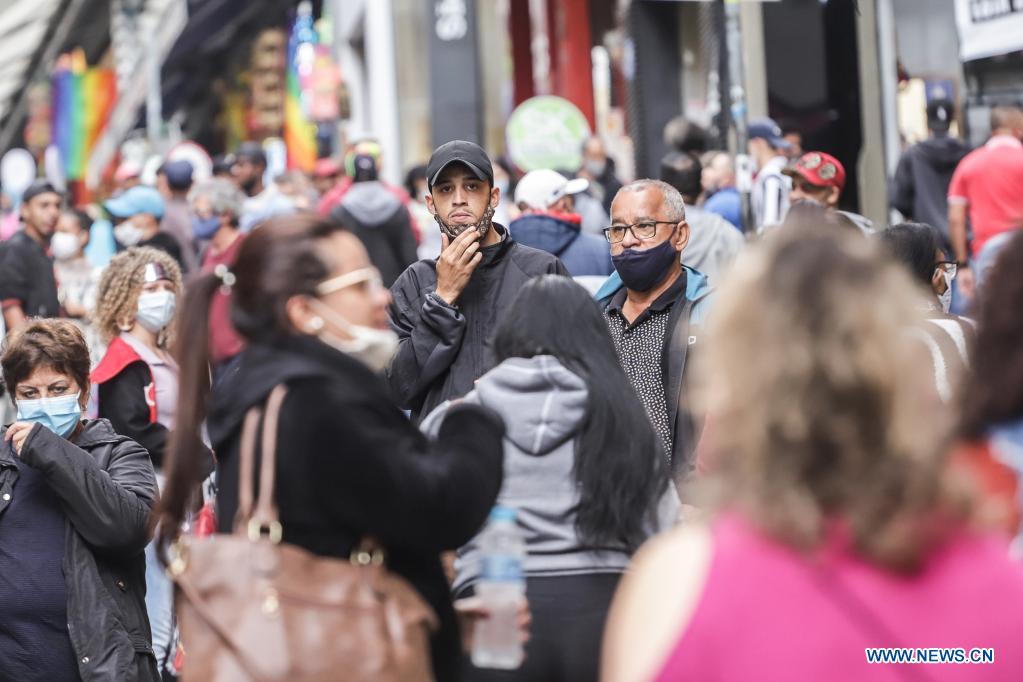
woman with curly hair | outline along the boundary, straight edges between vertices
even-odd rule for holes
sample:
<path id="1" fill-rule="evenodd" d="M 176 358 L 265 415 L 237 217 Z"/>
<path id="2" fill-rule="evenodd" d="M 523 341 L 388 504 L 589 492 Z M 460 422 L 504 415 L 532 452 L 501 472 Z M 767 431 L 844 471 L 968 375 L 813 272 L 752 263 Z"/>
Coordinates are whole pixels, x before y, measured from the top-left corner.
<path id="1" fill-rule="evenodd" d="M 90 376 L 97 388 L 98 416 L 109 420 L 116 433 L 130 438 L 147 449 L 161 482 L 160 471 L 169 434 L 175 425 L 178 389 L 178 366 L 168 350 L 173 337 L 176 302 L 182 290 L 181 271 L 175 259 L 163 251 L 148 247 L 133 247 L 115 256 L 104 271 L 98 287 L 95 323 L 109 348 Z M 153 631 L 153 647 L 162 669 L 170 655 L 171 625 L 171 588 L 156 557 L 154 547 L 147 547 L 146 604 Z"/>

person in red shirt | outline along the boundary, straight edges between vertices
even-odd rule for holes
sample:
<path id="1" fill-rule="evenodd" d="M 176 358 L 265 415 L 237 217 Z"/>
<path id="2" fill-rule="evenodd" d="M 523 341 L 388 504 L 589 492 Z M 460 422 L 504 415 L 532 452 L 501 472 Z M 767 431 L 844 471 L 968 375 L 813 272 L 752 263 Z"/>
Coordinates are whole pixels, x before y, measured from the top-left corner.
<path id="1" fill-rule="evenodd" d="M 948 193 L 949 215 L 949 231 L 955 258 L 958 263 L 958 281 L 960 289 L 969 298 L 973 297 L 975 279 L 969 264 L 971 252 L 967 237 L 966 222 L 968 213 L 973 232 L 972 254 L 979 253 L 985 242 L 998 234 L 1023 226 L 1023 115 L 1023 110 L 1018 107 L 1003 106 L 992 109 L 991 121 L 992 135 L 986 144 L 964 157 L 953 174 Z"/>
<path id="2" fill-rule="evenodd" d="M 200 269 L 204 273 L 215 273 L 223 279 L 231 277 L 230 272 L 245 236 L 239 229 L 239 217 L 243 209 L 245 197 L 233 183 L 226 179 L 214 178 L 194 187 L 188 196 L 193 216 L 192 226 L 196 241 L 203 244 Z M 215 294 L 210 304 L 209 329 L 210 357 L 215 368 L 237 355 L 244 348 L 244 343 L 235 331 L 230 319 L 230 296 L 225 287 L 222 291 Z"/>

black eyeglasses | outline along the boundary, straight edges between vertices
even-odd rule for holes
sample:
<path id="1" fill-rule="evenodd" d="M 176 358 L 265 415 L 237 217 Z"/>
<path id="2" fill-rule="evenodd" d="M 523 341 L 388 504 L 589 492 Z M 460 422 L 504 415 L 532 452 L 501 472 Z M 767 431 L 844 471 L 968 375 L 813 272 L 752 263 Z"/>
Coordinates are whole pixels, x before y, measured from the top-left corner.
<path id="1" fill-rule="evenodd" d="M 623 241 L 625 237 L 626 231 L 630 231 L 634 238 L 642 241 L 650 239 L 654 237 L 656 233 L 657 225 L 664 224 L 677 225 L 678 221 L 644 221 L 631 225 L 613 225 L 602 230 L 607 241 L 611 243 L 617 243 Z"/>

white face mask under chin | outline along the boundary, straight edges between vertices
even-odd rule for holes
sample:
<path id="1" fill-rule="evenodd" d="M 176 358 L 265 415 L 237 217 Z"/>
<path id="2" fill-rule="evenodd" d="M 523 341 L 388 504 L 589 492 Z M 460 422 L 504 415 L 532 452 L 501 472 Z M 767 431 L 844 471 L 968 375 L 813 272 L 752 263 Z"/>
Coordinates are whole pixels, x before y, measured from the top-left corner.
<path id="1" fill-rule="evenodd" d="M 326 329 L 319 331 L 318 338 L 323 342 L 359 360 L 375 372 L 381 372 L 387 367 L 398 347 L 399 339 L 392 330 L 384 330 L 353 324 L 320 301 L 314 301 L 316 310 L 329 323 L 343 330 L 353 338 L 349 340 L 341 339 Z"/>
<path id="2" fill-rule="evenodd" d="M 952 285 L 953 279 L 947 271 L 942 273 L 946 286 L 945 293 L 939 294 L 938 298 L 941 306 L 944 313 L 949 314 L 952 297 Z"/>

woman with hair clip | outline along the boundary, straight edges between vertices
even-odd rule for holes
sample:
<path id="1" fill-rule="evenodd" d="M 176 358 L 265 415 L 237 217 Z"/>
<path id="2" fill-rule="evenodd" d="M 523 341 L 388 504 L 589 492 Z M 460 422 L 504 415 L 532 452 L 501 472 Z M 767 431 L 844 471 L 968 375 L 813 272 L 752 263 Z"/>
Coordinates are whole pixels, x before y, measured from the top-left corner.
<path id="1" fill-rule="evenodd" d="M 501 484 L 501 422 L 491 411 L 470 404 L 451 411 L 435 442 L 428 442 L 395 405 L 379 372 L 395 350 L 396 338 L 387 326 L 388 295 L 358 238 L 327 221 L 306 214 L 270 218 L 241 245 L 233 272 L 203 275 L 191 283 L 179 321 L 182 338 L 207 339 L 210 297 L 224 286 L 232 289 L 232 324 L 247 343 L 234 368 L 209 394 L 206 345 L 182 348 L 178 427 L 170 450 L 169 479 L 162 502 L 162 522 L 167 530 L 180 528 L 199 480 L 195 446 L 204 417 L 217 458 L 219 491 L 217 501 L 218 532 L 230 533 L 238 510 L 241 426 L 250 408 L 263 405 L 274 388 L 282 384 L 289 388 L 278 415 L 275 495 L 284 541 L 316 555 L 345 559 L 366 535 L 375 538 L 386 551 L 388 569 L 408 580 L 438 615 L 441 626 L 430 641 L 434 674 L 438 680 L 456 680 L 462 645 L 439 555 L 464 543 L 480 528 Z"/>
<path id="2" fill-rule="evenodd" d="M 708 524 L 690 524 L 656 539 L 639 553 L 615 597 L 605 637 L 602 678 L 609 682 L 707 680 L 828 680 L 832 682 L 920 680 L 1023 680 L 1023 568 L 1009 561 L 1006 539 L 984 526 L 949 459 L 948 440 L 927 354 L 905 327 L 919 320 L 917 295 L 904 271 L 881 256 L 876 244 L 856 233 L 798 224 L 773 233 L 740 259 L 717 301 L 705 350 L 705 408 L 715 421 L 704 501 L 711 514 Z"/>
<path id="3" fill-rule="evenodd" d="M 170 431 L 174 429 L 178 398 L 178 367 L 168 349 L 174 338 L 174 318 L 177 297 L 182 290 L 182 278 L 178 262 L 164 251 L 148 247 L 133 247 L 115 256 L 104 270 L 98 287 L 95 323 L 103 340 L 108 344 L 106 354 L 90 374 L 96 390 L 98 416 L 109 420 L 115 432 L 132 439 L 146 448 L 156 470 L 158 483 L 163 483 L 161 474 Z M 171 650 L 173 623 L 171 585 L 164 574 L 152 543 L 146 549 L 146 604 L 152 629 L 154 651 L 161 671 L 173 657 Z"/>
<path id="4" fill-rule="evenodd" d="M 675 523 L 679 506 L 660 441 L 620 364 L 599 308 L 585 289 L 568 278 L 550 275 L 533 279 L 519 292 L 495 333 L 494 350 L 498 365 L 477 381 L 476 388 L 462 400 L 442 404 L 422 424 L 425 432 L 434 432 L 449 411 L 463 405 L 483 405 L 500 413 L 506 424 L 504 480 L 497 504 L 514 508 L 527 547 L 524 568 L 533 632 L 522 667 L 515 671 L 470 670 L 465 677 L 471 680 L 520 680 L 534 682 L 583 682 L 597 679 L 601 635 L 613 592 L 633 553 L 655 530 Z M 482 570 L 478 536 L 458 550 L 453 591 L 460 598 L 473 593 Z"/>

